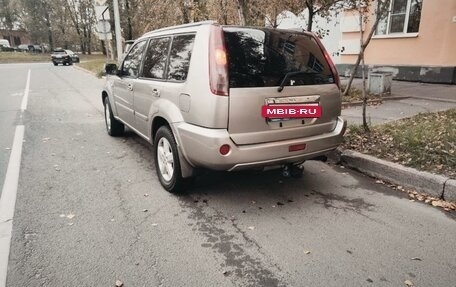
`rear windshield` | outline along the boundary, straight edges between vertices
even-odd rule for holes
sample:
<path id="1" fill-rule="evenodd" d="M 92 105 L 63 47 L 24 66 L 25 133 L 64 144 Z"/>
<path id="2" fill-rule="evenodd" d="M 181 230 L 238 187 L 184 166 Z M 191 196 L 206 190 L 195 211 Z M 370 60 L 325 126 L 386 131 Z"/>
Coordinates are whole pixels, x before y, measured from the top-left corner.
<path id="1" fill-rule="evenodd" d="M 314 38 L 303 33 L 265 28 L 258 29 L 254 28 L 224 27 L 224 32 L 229 61 L 229 80 L 231 88 L 244 87 L 264 87 L 279 86 L 288 73 L 294 73 L 288 79 L 285 85 L 292 85 L 294 86 L 305 85 L 328 84 L 336 82 L 324 55 Z"/>

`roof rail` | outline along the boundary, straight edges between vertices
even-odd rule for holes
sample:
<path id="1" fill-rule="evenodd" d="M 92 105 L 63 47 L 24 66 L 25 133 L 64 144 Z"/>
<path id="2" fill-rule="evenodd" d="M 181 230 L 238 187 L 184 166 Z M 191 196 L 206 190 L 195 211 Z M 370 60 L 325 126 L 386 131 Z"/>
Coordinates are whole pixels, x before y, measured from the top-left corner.
<path id="1" fill-rule="evenodd" d="M 184 28 L 197 26 L 204 25 L 215 24 L 218 22 L 213 20 L 207 20 L 209 21 L 204 21 L 196 22 L 185 24 L 168 27 L 162 28 L 148 32 L 143 35 L 143 37 L 146 36 L 159 32 L 176 29 L 180 28 Z"/>

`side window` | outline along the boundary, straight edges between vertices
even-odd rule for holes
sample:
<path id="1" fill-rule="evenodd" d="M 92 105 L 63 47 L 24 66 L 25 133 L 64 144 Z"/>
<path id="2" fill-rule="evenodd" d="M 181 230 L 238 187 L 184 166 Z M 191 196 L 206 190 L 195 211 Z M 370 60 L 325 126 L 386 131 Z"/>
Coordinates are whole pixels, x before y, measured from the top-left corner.
<path id="1" fill-rule="evenodd" d="M 143 76 L 147 78 L 160 79 L 164 79 L 166 65 L 168 54 L 170 38 L 166 37 L 167 38 L 159 38 L 151 39 L 145 56 L 143 72 Z"/>
<path id="2" fill-rule="evenodd" d="M 146 41 L 143 41 L 138 43 L 133 47 L 131 48 L 129 53 L 128 54 L 125 58 L 122 67 L 122 75 L 132 77 L 137 77 L 139 73 L 141 62 L 142 56 L 145 46 Z"/>
<path id="3" fill-rule="evenodd" d="M 168 80 L 185 81 L 187 77 L 195 36 L 196 35 L 182 35 L 180 36 L 175 36 L 173 39 L 170 55 L 169 65 L 167 78 Z"/>

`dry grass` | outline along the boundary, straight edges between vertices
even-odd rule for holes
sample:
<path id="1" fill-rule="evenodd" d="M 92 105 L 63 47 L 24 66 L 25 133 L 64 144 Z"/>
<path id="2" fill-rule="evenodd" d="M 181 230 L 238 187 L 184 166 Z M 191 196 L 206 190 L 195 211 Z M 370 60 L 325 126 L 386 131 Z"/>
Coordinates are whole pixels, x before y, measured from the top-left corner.
<path id="1" fill-rule="evenodd" d="M 99 78 L 100 77 L 104 75 L 104 66 L 107 62 L 109 63 L 117 63 L 114 61 L 109 60 L 107 61 L 106 56 L 100 55 L 80 55 L 80 63 L 77 63 L 77 65 L 96 74 Z"/>
<path id="2" fill-rule="evenodd" d="M 456 108 L 441 112 L 420 114 L 411 118 L 405 119 L 391 123 L 372 127 L 371 133 L 365 133 L 361 126 L 351 126 L 349 131 L 346 136 L 345 148 L 353 149 L 362 152 L 418 169 L 448 176 L 452 178 L 456 178 Z"/>
<path id="3" fill-rule="evenodd" d="M 356 102 L 363 101 L 362 90 L 360 90 L 356 88 L 351 87 L 347 94 L 342 99 L 343 102 L 347 102 L 351 103 Z M 368 94 L 367 98 L 368 100 L 381 99 L 381 97 L 380 95 Z"/>
<path id="4" fill-rule="evenodd" d="M 38 54 L 19 52 L 0 52 L 0 63 L 21 63 L 42 62 L 51 62 L 51 59 L 49 54 L 37 53 Z"/>

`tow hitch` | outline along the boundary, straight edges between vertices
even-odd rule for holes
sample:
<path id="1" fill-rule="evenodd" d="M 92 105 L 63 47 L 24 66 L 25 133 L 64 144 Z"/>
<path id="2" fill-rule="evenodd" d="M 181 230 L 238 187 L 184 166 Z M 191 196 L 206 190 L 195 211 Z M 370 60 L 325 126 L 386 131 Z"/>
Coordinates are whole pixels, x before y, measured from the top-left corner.
<path id="1" fill-rule="evenodd" d="M 283 166 L 282 173 L 283 176 L 286 177 L 301 178 L 303 174 L 304 169 L 302 165 L 302 163 L 298 164 L 288 164 Z"/>

